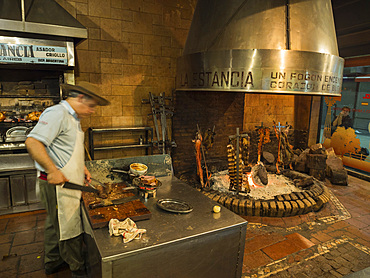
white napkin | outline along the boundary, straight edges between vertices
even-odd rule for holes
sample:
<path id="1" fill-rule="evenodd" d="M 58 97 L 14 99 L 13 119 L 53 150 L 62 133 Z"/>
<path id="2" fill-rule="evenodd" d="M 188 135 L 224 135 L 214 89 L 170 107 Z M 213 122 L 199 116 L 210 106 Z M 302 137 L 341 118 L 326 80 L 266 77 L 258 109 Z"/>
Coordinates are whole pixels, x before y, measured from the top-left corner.
<path id="1" fill-rule="evenodd" d="M 111 219 L 109 222 L 109 230 L 110 236 L 115 235 L 113 236 L 118 236 L 122 235 L 123 237 L 123 242 L 125 243 L 129 242 L 134 239 L 140 239 L 142 235 L 142 234 L 146 232 L 146 229 L 138 229 L 136 223 L 132 220 L 130 218 L 126 218 L 124 221 L 120 222 L 119 220 L 115 219 Z"/>

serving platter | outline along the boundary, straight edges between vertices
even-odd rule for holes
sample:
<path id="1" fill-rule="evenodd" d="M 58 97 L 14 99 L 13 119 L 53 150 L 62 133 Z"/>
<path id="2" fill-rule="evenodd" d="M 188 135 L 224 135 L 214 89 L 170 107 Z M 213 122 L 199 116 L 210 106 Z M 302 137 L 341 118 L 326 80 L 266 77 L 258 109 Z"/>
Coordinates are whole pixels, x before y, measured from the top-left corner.
<path id="1" fill-rule="evenodd" d="M 191 205 L 184 201 L 176 199 L 161 199 L 157 201 L 157 206 L 162 209 L 169 212 L 180 213 L 188 213 L 192 211 L 193 209 L 193 207 Z"/>

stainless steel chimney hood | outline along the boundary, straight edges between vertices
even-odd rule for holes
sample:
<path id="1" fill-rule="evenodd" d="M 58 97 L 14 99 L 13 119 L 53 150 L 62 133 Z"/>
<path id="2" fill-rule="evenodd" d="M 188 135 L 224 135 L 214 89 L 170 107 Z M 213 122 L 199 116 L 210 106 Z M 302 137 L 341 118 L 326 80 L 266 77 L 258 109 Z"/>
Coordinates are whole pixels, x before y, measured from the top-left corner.
<path id="1" fill-rule="evenodd" d="M 178 60 L 177 66 L 176 89 L 180 91 L 221 91 L 284 94 L 298 94 L 339 96 L 341 91 L 344 60 L 339 57 L 331 4 L 329 0 L 198 0 L 183 54 Z"/>
<path id="2" fill-rule="evenodd" d="M 87 29 L 57 3 L 53 0 L 0 0 L 0 31 L 14 32 L 47 35 L 71 38 L 79 40 L 87 38 Z"/>

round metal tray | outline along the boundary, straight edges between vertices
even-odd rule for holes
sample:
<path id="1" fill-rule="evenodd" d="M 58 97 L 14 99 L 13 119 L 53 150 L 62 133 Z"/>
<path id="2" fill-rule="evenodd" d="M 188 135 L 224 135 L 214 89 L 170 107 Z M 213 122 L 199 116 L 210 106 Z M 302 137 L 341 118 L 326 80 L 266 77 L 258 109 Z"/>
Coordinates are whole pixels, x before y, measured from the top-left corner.
<path id="1" fill-rule="evenodd" d="M 189 204 L 184 201 L 176 199 L 161 199 L 157 201 L 157 206 L 162 209 L 170 212 L 179 213 L 188 213 L 192 211 L 193 209 L 193 207 Z"/>

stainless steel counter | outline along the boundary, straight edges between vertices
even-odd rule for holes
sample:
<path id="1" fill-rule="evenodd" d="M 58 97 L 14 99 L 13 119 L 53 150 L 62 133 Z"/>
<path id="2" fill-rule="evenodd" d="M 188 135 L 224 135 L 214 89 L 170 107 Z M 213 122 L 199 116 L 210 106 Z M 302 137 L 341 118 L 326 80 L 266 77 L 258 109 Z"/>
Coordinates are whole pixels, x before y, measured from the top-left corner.
<path id="1" fill-rule="evenodd" d="M 36 193 L 36 169 L 33 161 L 27 152 L 24 154 L 6 154 L 0 155 L 0 215 L 43 209 L 44 208 L 39 199 Z"/>
<path id="2" fill-rule="evenodd" d="M 218 277 L 222 278 L 233 277 L 240 277 L 241 273 L 247 222 L 244 219 L 223 207 L 219 214 L 212 213 L 212 209 L 217 203 L 205 196 L 200 192 L 176 178 L 171 176 L 158 178 L 163 184 L 158 189 L 156 198 L 150 198 L 143 202 L 152 213 L 152 219 L 137 222 L 138 227 L 146 229 L 147 233 L 139 240 L 135 240 L 125 244 L 120 237 L 110 237 L 108 228 L 97 229 L 93 231 L 93 237 L 87 237 L 89 254 L 93 277 L 136 277 L 157 277 L 161 278 L 170 277 L 180 278 L 185 277 Z M 162 198 L 174 198 L 184 200 L 193 206 L 193 211 L 187 214 L 177 214 L 164 211 L 156 206 L 156 201 Z"/>
<path id="3" fill-rule="evenodd" d="M 26 154 L 10 154 L 0 155 L 0 173 L 4 172 L 8 172 L 24 170 L 36 170 L 34 165 L 34 161 L 31 158 L 28 153 L 24 153 Z"/>

